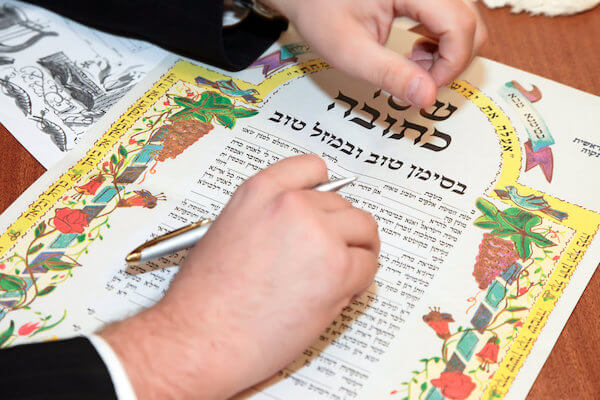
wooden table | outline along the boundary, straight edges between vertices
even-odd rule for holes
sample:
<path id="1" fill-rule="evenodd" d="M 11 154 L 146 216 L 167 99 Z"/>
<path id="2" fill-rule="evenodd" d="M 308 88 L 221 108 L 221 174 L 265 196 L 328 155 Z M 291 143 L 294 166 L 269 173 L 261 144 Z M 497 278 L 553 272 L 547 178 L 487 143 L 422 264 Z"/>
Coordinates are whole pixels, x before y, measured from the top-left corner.
<path id="1" fill-rule="evenodd" d="M 598 49 L 600 42 L 600 8 L 577 16 L 553 18 L 512 15 L 507 9 L 489 10 L 479 6 L 489 30 L 489 41 L 481 52 L 483 56 L 551 79 L 600 96 L 600 53 Z M 593 300 L 600 297 L 600 274 L 596 272 L 564 330 L 529 395 L 529 399 L 600 399 L 600 376 L 597 363 L 600 359 L 600 305 Z M 0 127 L 0 183 L 0 212 L 7 207 L 46 170 L 1 126 Z"/>

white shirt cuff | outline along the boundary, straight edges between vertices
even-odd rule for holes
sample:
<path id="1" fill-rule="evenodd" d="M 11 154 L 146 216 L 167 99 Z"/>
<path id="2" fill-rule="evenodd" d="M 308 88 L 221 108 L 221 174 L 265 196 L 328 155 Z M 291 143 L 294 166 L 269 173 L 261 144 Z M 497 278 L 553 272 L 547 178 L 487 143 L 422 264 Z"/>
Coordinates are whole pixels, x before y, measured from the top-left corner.
<path id="1" fill-rule="evenodd" d="M 125 370 L 118 358 L 108 343 L 98 335 L 92 334 L 90 335 L 86 335 L 86 337 L 94 347 L 106 366 L 112 381 L 114 389 L 119 400 L 136 400 L 135 393 L 128 378 Z"/>

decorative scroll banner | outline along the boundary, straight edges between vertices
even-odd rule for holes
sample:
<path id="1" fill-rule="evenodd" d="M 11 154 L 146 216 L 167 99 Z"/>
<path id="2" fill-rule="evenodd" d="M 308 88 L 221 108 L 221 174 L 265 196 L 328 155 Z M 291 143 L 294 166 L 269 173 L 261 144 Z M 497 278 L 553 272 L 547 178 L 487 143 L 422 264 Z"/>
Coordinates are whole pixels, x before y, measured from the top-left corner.
<path id="1" fill-rule="evenodd" d="M 502 86 L 499 92 L 502 97 L 517 110 L 520 118 L 525 126 L 532 145 L 533 152 L 536 152 L 554 144 L 555 142 L 545 122 L 533 105 L 528 96 L 524 95 L 520 89 L 522 89 L 518 83 L 511 81 Z"/>

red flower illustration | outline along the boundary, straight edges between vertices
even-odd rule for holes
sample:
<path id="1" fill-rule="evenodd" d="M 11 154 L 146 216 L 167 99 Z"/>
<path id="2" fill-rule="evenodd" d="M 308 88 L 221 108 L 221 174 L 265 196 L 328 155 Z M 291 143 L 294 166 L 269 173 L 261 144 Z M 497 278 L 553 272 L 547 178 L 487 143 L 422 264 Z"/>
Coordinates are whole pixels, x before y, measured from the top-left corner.
<path id="1" fill-rule="evenodd" d="M 523 326 L 523 322 L 519 321 L 515 323 L 514 326 L 518 328 L 518 327 L 522 327 Z"/>
<path id="2" fill-rule="evenodd" d="M 29 335 L 35 331 L 40 328 L 40 323 L 38 322 L 35 323 L 29 322 L 19 328 L 18 333 L 21 336 L 25 336 Z"/>
<path id="3" fill-rule="evenodd" d="M 476 387 L 469 376 L 465 375 L 459 371 L 446 371 L 448 372 L 443 372 L 439 378 L 431 380 L 432 385 L 440 389 L 442 395 L 451 400 L 463 400 L 467 398 Z"/>
<path id="4" fill-rule="evenodd" d="M 129 145 L 132 145 L 137 143 L 136 139 L 132 138 L 130 138 L 128 142 Z"/>
<path id="5" fill-rule="evenodd" d="M 494 338 L 489 339 L 480 352 L 476 354 L 476 356 L 482 364 L 482 368 L 486 368 L 489 372 L 489 365 L 494 364 L 498 362 L 499 344 L 500 340 L 496 337 L 492 337 Z"/>
<path id="6" fill-rule="evenodd" d="M 83 185 L 76 187 L 76 191 L 82 195 L 94 195 L 100 186 L 101 186 L 104 181 L 104 177 L 100 174 L 98 174 L 87 183 Z"/>
<path id="7" fill-rule="evenodd" d="M 0 270 L 6 269 L 4 268 L 6 267 L 4 263 L 0 264 Z"/>
<path id="8" fill-rule="evenodd" d="M 53 220 L 53 224 L 60 232 L 65 233 L 83 233 L 84 228 L 88 226 L 87 214 L 81 210 L 77 209 L 61 208 L 56 210 L 55 216 Z"/>
<path id="9" fill-rule="evenodd" d="M 438 337 L 444 340 L 448 339 L 451 336 L 449 330 L 449 323 L 454 321 L 452 315 L 448 313 L 440 313 L 439 308 L 433 308 L 427 315 L 423 316 L 424 322 L 428 324 L 436 333 Z"/>
<path id="10" fill-rule="evenodd" d="M 524 287 L 522 288 L 520 288 L 519 291 L 519 295 L 521 295 L 525 294 L 528 290 L 528 288 Z"/>

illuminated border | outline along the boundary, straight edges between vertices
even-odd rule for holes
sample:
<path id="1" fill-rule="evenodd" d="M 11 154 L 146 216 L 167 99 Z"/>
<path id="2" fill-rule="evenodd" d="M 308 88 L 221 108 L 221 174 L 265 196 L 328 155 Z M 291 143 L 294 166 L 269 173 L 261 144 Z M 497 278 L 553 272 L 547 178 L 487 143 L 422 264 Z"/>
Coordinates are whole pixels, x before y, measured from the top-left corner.
<path id="1" fill-rule="evenodd" d="M 589 247 L 594 236 L 600 227 L 600 214 L 557 198 L 530 187 L 518 183 L 523 159 L 520 143 L 515 130 L 509 119 L 497 105 L 480 91 L 465 81 L 455 81 L 450 88 L 465 97 L 482 111 L 493 126 L 502 146 L 502 168 L 494 189 L 502 190 L 509 185 L 515 186 L 518 190 L 544 197 L 552 208 L 559 209 L 568 212 L 568 217 L 560 224 L 575 230 L 575 235 L 562 255 L 544 288 L 544 295 L 539 297 L 530 311 L 523 326 L 519 331 L 518 337 L 511 346 L 483 395 L 485 399 L 497 399 L 506 397 L 511 385 L 532 349 L 562 293 L 569 282 L 578 264 Z M 492 190 L 486 195 L 511 205 L 509 201 L 502 199 Z M 542 213 L 529 210 L 527 211 L 546 218 Z"/>

